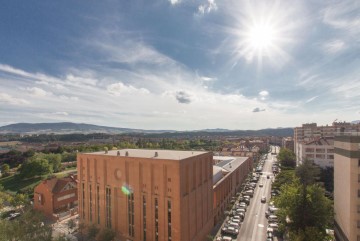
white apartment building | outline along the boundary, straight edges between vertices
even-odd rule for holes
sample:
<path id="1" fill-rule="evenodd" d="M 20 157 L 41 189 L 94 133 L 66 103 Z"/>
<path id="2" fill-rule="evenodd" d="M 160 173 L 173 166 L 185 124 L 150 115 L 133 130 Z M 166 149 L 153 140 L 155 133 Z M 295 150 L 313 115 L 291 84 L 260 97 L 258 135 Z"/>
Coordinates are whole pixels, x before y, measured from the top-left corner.
<path id="1" fill-rule="evenodd" d="M 321 168 L 332 167 L 334 166 L 334 138 L 332 137 L 321 137 L 317 139 L 307 142 L 302 142 L 298 143 L 298 152 L 297 156 L 300 156 L 302 162 L 305 158 L 312 161 L 317 165 L 321 167 Z"/>
<path id="2" fill-rule="evenodd" d="M 297 165 L 301 164 L 303 159 L 307 158 L 312 160 L 321 164 L 320 166 L 324 167 L 329 166 L 333 166 L 333 154 L 330 152 L 333 152 L 333 144 L 326 144 L 323 138 L 329 139 L 344 133 L 351 135 L 351 133 L 356 133 L 360 132 L 360 124 L 354 124 L 346 122 L 333 122 L 332 125 L 319 126 L 315 123 L 304 124 L 300 127 L 294 128 L 294 151 L 296 155 L 296 159 Z M 319 143 L 319 139 L 323 144 Z M 333 143 L 333 141 L 329 141 L 327 142 Z M 311 151 L 313 147 L 314 151 Z"/>

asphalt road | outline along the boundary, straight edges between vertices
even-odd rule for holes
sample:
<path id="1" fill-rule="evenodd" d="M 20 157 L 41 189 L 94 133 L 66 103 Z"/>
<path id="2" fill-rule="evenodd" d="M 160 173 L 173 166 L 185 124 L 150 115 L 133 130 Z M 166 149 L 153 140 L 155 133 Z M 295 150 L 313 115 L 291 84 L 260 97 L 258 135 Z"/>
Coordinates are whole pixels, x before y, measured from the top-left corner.
<path id="1" fill-rule="evenodd" d="M 255 190 L 254 191 L 254 195 L 250 202 L 250 205 L 248 206 L 245 218 L 239 231 L 239 234 L 236 241 L 261 241 L 266 240 L 267 220 L 265 216 L 265 211 L 267 210 L 269 201 L 271 196 L 271 181 L 273 177 L 272 170 L 272 164 L 275 159 L 275 155 L 271 155 L 271 152 L 268 157 L 264 163 L 263 169 L 263 173 L 258 182 Z M 261 197 L 266 195 L 267 203 L 261 203 Z M 264 184 L 264 187 L 259 187 L 260 182 Z M 270 175 L 271 179 L 267 179 L 267 175 Z"/>

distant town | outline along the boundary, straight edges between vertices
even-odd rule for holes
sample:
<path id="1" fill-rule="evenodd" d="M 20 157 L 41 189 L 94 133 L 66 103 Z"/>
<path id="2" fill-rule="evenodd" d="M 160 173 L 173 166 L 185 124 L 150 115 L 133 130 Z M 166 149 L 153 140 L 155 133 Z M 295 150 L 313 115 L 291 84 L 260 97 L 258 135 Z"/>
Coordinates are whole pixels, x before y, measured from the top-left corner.
<path id="1" fill-rule="evenodd" d="M 272 135 L 244 136 L 224 131 L 216 132 L 211 131 L 178 133 L 128 133 L 118 134 L 100 133 L 84 134 L 80 133 L 58 134 L 50 133 L 34 134 L 9 132 L 0 136 L 0 160 L 1 172 L 0 185 L 1 229 L 5 235 L 5 240 L 31 240 L 39 237 L 43 240 L 209 240 L 290 240 L 299 235 L 310 235 L 306 240 L 346 240 L 354 240 L 357 234 L 357 227 L 348 226 L 348 222 L 357 214 L 356 196 L 357 171 L 360 149 L 360 123 L 334 122 L 330 125 L 319 126 L 315 123 L 307 123 L 292 129 L 293 135 Z M 35 224 L 28 229 L 19 231 L 25 222 Z"/>

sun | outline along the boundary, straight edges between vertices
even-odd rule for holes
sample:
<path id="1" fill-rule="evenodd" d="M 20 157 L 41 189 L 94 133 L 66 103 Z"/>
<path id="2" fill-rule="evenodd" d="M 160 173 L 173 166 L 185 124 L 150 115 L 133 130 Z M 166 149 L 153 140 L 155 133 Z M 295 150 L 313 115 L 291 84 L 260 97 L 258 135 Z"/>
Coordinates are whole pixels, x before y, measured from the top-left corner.
<path id="1" fill-rule="evenodd" d="M 247 43 L 253 50 L 258 51 L 262 51 L 269 50 L 275 43 L 276 45 L 276 31 L 274 27 L 269 24 L 258 24 L 249 29 L 248 33 L 244 34 L 246 35 L 246 41 Z"/>
<path id="2" fill-rule="evenodd" d="M 249 64 L 257 64 L 260 71 L 264 65 L 280 68 L 291 60 L 290 52 L 293 45 L 298 41 L 294 37 L 301 24 L 293 17 L 297 15 L 298 10 L 291 5 L 291 3 L 275 1 L 241 1 L 231 9 L 229 16 L 231 16 L 231 22 L 229 27 L 224 29 L 230 34 L 225 46 L 232 52 L 231 64 L 231 68 L 234 68 L 240 60 L 244 60 Z"/>

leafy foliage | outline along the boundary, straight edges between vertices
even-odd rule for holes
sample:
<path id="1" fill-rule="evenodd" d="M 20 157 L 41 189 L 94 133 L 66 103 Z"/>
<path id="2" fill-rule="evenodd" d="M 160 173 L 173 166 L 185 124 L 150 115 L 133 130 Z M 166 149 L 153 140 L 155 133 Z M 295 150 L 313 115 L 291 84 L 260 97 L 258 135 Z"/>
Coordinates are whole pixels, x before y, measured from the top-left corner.
<path id="1" fill-rule="evenodd" d="M 51 227 L 43 222 L 43 216 L 39 212 L 32 210 L 28 210 L 17 219 L 9 221 L 5 220 L 0 220 L 0 233 L 3 235 L 0 235 L 0 241 L 4 240 L 31 241 L 36 241 L 40 240 L 45 241 L 51 241 L 52 231 Z"/>
<path id="2" fill-rule="evenodd" d="M 115 237 L 115 233 L 112 229 L 106 228 L 104 229 L 102 229 L 99 233 L 96 238 L 97 241 L 112 241 Z"/>
<path id="3" fill-rule="evenodd" d="M 24 162 L 20 168 L 20 177 L 24 178 L 28 178 L 37 176 L 49 174 L 53 172 L 52 166 L 49 163 L 46 159 L 38 158 L 34 158 L 36 159 L 31 159 Z"/>
<path id="4" fill-rule="evenodd" d="M 281 187 L 281 194 L 275 198 L 275 203 L 280 209 L 278 213 L 280 224 L 280 230 L 284 232 L 287 228 L 290 236 L 290 240 L 302 241 L 321 240 L 327 240 L 328 236 L 324 230 L 333 226 L 333 208 L 332 203 L 329 199 L 325 197 L 325 190 L 315 183 L 316 178 L 319 172 L 317 168 L 309 161 L 305 161 L 302 165 L 298 166 L 295 171 L 296 177 L 294 177 L 292 181 L 285 184 Z"/>
<path id="5" fill-rule="evenodd" d="M 294 153 L 294 152 L 289 149 L 285 148 L 281 148 L 277 157 L 282 167 L 293 168 L 296 166 L 296 157 Z"/>

